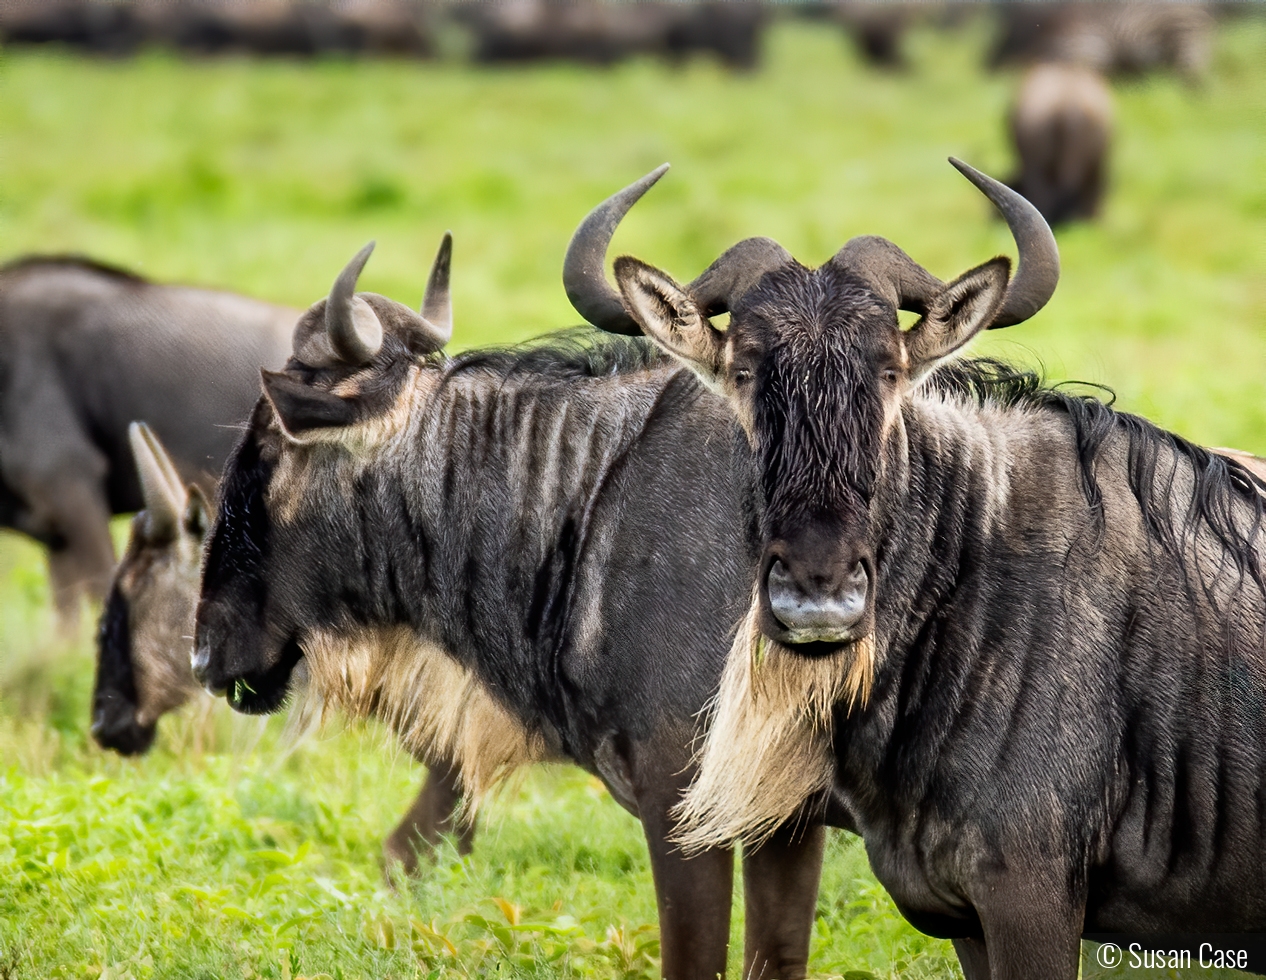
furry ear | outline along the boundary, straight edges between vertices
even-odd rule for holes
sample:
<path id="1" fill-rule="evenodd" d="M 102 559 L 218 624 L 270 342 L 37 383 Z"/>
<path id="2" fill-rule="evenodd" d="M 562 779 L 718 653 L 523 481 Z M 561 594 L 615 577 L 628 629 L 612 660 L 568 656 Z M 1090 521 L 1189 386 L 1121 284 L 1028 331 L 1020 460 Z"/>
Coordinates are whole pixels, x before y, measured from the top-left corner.
<path id="1" fill-rule="evenodd" d="M 664 273 L 632 257 L 624 256 L 615 261 L 614 272 L 626 309 L 647 336 L 668 353 L 685 363 L 708 385 L 714 386 L 719 382 L 723 369 L 724 335 L 713 327 L 694 301 L 677 283 Z"/>
<path id="2" fill-rule="evenodd" d="M 970 270 L 946 285 L 929 301 L 927 313 L 906 333 L 905 340 L 910 362 L 911 378 L 916 381 L 930 373 L 938 363 L 958 350 L 993 321 L 1005 297 L 1010 271 L 1010 260 L 1000 256 Z"/>
<path id="3" fill-rule="evenodd" d="M 187 488 L 188 497 L 183 516 L 183 526 L 186 532 L 199 539 L 204 538 L 210 525 L 210 508 L 207 500 L 200 487 L 195 484 L 189 484 Z"/>
<path id="4" fill-rule="evenodd" d="M 348 426 L 356 420 L 357 414 L 354 403 L 330 392 L 318 390 L 284 373 L 261 370 L 264 392 L 286 432 L 292 437 L 307 430 Z"/>

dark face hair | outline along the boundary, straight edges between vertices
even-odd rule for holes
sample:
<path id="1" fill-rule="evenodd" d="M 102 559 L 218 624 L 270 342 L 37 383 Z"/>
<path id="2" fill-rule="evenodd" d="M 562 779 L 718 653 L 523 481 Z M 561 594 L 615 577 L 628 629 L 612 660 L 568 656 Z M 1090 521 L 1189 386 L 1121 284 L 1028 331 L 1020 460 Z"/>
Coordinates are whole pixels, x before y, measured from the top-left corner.
<path id="1" fill-rule="evenodd" d="M 726 374 L 735 398 L 747 403 L 750 437 L 761 468 L 764 499 L 760 577 L 762 627 L 768 636 L 785 636 L 789 630 L 769 608 L 770 576 L 807 594 L 837 595 L 849 592 L 852 583 L 873 581 L 874 550 L 869 515 L 881 448 L 885 396 L 892 399 L 901 366 L 901 340 L 895 309 L 856 277 L 829 265 L 814 272 L 794 263 L 766 275 L 733 312 L 727 337 L 732 353 Z M 868 630 L 872 597 L 867 583 L 858 599 L 867 607 L 856 632 Z M 812 639 L 803 652 L 814 652 Z"/>
<path id="2" fill-rule="evenodd" d="M 329 555 L 353 562 L 348 547 L 352 529 L 327 507 L 312 508 L 322 526 L 295 529 L 293 521 L 277 523 L 271 508 L 282 458 L 297 448 L 316 455 L 359 451 L 341 443 L 341 437 L 397 408 L 409 371 L 446 342 L 451 318 L 447 292 L 451 241 L 446 235 L 432 270 L 422 315 L 374 293 L 355 293 L 356 278 L 372 250 L 371 243 L 340 274 L 328 298 L 313 305 L 295 326 L 294 353 L 281 372 L 263 371 L 263 394 L 236 449 L 228 461 L 221 485 L 221 503 L 205 555 L 195 631 L 194 677 L 213 694 L 226 694 L 233 708 L 250 714 L 276 711 L 285 700 L 294 668 L 302 658 L 300 624 L 328 623 L 346 608 L 347 593 L 327 588 L 320 569 L 340 566 Z M 357 575 L 343 575 L 340 581 L 358 590 L 367 588 Z M 320 495 L 323 489 L 306 483 L 295 492 Z"/>
<path id="3" fill-rule="evenodd" d="M 141 755 L 151 747 L 156 733 L 156 725 L 140 726 L 136 720 L 138 700 L 131 655 L 128 604 L 116 582 L 106 601 L 98 636 L 98 667 L 94 689 L 91 733 L 101 746 L 126 755 Z"/>
<path id="4" fill-rule="evenodd" d="M 267 621 L 269 598 L 267 574 L 271 548 L 271 523 L 265 499 L 275 467 L 275 434 L 267 428 L 272 416 L 271 406 L 261 397 L 252 415 L 250 425 L 226 466 L 219 513 L 213 527 L 203 566 L 202 594 L 197 613 L 198 652 L 211 645 L 221 652 L 218 669 L 200 679 L 214 694 L 225 693 L 235 708 L 248 713 L 264 713 L 278 709 L 286 696 L 291 671 L 298 659 L 296 645 L 275 642 L 275 627 Z"/>

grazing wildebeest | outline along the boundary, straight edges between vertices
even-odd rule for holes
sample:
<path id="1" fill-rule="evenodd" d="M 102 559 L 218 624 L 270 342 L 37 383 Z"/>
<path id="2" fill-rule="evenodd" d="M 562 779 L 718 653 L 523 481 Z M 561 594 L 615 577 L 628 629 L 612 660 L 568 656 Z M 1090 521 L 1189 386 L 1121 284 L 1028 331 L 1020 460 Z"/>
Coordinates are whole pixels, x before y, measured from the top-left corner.
<path id="1" fill-rule="evenodd" d="M 7 0 L 0 4 L 0 41 L 7 44 L 31 45 L 60 44 L 81 49 L 95 54 L 120 55 L 131 54 L 143 40 L 144 30 L 130 5 L 121 3 L 105 3 L 92 0 Z"/>
<path id="2" fill-rule="evenodd" d="M 1154 70 L 1174 70 L 1190 80 L 1198 80 L 1206 71 L 1210 60 L 1213 19 L 1205 2 L 1079 2 L 1012 2 L 997 5 L 1001 18 L 999 35 L 987 60 L 991 68 L 1006 64 L 1053 60 L 1082 65 L 1110 75 L 1135 75 Z"/>
<path id="3" fill-rule="evenodd" d="M 224 292 L 152 283 L 132 274 L 83 259 L 30 257 L 0 267 L 0 517 L 0 523 L 35 538 L 47 547 L 55 601 L 62 615 L 74 615 L 81 593 L 102 598 L 115 560 L 107 523 L 110 515 L 138 511 L 143 502 L 128 449 L 127 427 L 134 418 L 150 419 L 184 475 L 209 490 L 257 396 L 259 366 L 284 363 L 298 311 Z"/>
<path id="4" fill-rule="evenodd" d="M 734 625 L 746 606 L 753 574 L 750 456 L 725 405 L 644 340 L 553 341 L 510 352 L 473 352 L 447 360 L 441 352 L 451 332 L 447 301 L 448 239 L 431 276 L 422 315 L 374 293 L 353 294 L 367 248 L 340 275 L 328 299 L 313 305 L 296 330 L 294 354 L 283 372 L 264 374 L 264 394 L 222 480 L 220 509 L 207 545 L 196 631 L 195 675 L 239 710 L 260 713 L 280 706 L 299 663 L 324 703 L 387 721 L 413 751 L 452 758 L 472 799 L 515 765 L 566 757 L 595 773 L 644 826 L 657 890 L 664 976 L 680 980 L 712 980 L 726 969 L 732 875 L 732 849 L 714 846 L 689 859 L 670 843 L 670 812 L 688 781 L 698 713 L 716 688 Z M 817 825 L 785 828 L 744 856 L 746 906 L 745 977 L 804 976 L 825 832 Z"/>
<path id="5" fill-rule="evenodd" d="M 1019 244 L 1020 269 L 997 257 L 944 284 L 883 238 L 857 237 L 820 268 L 810 271 L 768 238 L 742 241 L 685 288 L 637 259 L 622 257 L 615 266 L 626 316 L 606 326 L 642 329 L 726 398 L 746 431 L 759 472 L 761 553 L 752 605 L 730 655 L 695 781 L 681 813 L 691 847 L 741 836 L 756 841 L 814 792 L 827 787 L 864 839 L 873 870 L 911 924 L 954 941 L 968 979 L 1076 978 L 1081 933 L 1252 932 L 1266 930 L 1266 540 L 1263 485 L 1245 467 L 1092 398 L 1074 395 L 992 362 L 947 363 L 980 329 L 1018 324 L 1041 309 L 1058 281 L 1058 250 L 1040 215 L 1013 190 L 956 163 L 1000 210 Z M 909 331 L 899 327 L 898 309 L 923 315 Z M 730 312 L 724 334 L 707 318 Z M 598 225 L 603 249 L 616 223 Z"/>
<path id="6" fill-rule="evenodd" d="M 185 484 L 158 439 L 144 422 L 129 426 L 129 438 L 145 505 L 133 520 L 126 550 L 113 576 L 99 630 L 97 669 L 93 700 L 92 734 L 102 746 L 127 755 L 144 753 L 152 746 L 159 717 L 180 707 L 202 691 L 191 670 L 195 611 L 199 592 L 201 555 L 209 520 L 209 505 L 198 484 Z M 414 805 L 383 845 L 388 868 L 399 862 L 409 874 L 418 869 L 419 848 L 436 846 L 445 835 L 452 835 L 460 853 L 469 853 L 473 844 L 474 826 L 456 819 L 459 796 L 456 774 L 450 762 L 420 759 L 429 766 L 427 780 Z"/>
<path id="7" fill-rule="evenodd" d="M 475 34 L 474 61 L 485 63 L 512 62 L 546 59 L 569 60 L 608 65 L 636 55 L 665 55 L 678 61 L 693 53 L 710 52 L 735 69 L 753 69 L 759 60 L 759 40 L 768 16 L 762 2 L 711 2 L 689 3 L 661 2 L 618 3 L 592 2 L 556 2 L 552 0 L 501 0 L 497 2 L 458 6 L 454 14 Z"/>
<path id="8" fill-rule="evenodd" d="M 1095 217 L 1103 194 L 1113 123 L 1112 93 L 1103 77 L 1092 69 L 1056 62 L 1047 62 L 1031 67 L 1022 78 L 1009 118 L 1010 134 L 1019 159 L 1019 171 L 1009 184 L 1035 205 L 1050 225 Z"/>

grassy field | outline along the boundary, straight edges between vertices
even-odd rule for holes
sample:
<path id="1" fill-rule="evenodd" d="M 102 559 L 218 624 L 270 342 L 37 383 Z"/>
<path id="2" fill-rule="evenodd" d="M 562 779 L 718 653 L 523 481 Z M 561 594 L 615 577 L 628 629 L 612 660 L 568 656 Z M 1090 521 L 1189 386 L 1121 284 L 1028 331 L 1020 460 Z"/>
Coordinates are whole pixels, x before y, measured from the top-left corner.
<path id="1" fill-rule="evenodd" d="M 322 296 L 340 266 L 369 237 L 380 242 L 362 286 L 415 303 L 441 232 L 455 231 L 456 346 L 515 340 L 574 321 L 557 276 L 572 227 L 597 200 L 667 159 L 675 168 L 629 218 L 614 243 L 687 279 L 742 235 L 772 234 L 806 263 L 820 263 L 855 233 L 886 234 L 940 275 L 951 275 L 1010 245 L 980 197 L 944 161 L 950 153 L 1000 175 L 1011 167 L 1001 119 L 1014 78 L 979 71 L 984 26 L 912 37 L 912 72 L 885 76 L 863 70 L 834 33 L 790 23 L 772 33 L 764 70 L 737 78 L 704 61 L 676 70 L 644 61 L 605 71 L 559 66 L 479 73 L 459 64 L 179 62 L 157 54 L 119 63 L 15 52 L 0 53 L 0 260 L 28 251 L 81 251 L 161 278 L 218 285 L 302 306 Z M 138 763 L 98 751 L 86 734 L 91 674 L 90 625 L 73 641 L 53 636 L 41 555 L 25 540 L 0 536 L 0 978 L 314 977 L 577 976 L 628 978 L 655 974 L 656 928 L 648 863 L 638 827 L 591 778 L 570 767 L 532 772 L 485 808 L 474 855 L 463 861 L 449 851 L 417 882 L 383 881 L 378 845 L 417 791 L 422 771 L 377 730 L 356 729 L 288 745 L 279 718 L 263 723 L 204 707 L 165 722 L 156 751 Z M 977 348 L 1046 367 L 1050 376 L 1111 384 L 1122 404 L 1200 441 L 1266 452 L 1266 22 L 1256 18 L 1223 28 L 1211 77 L 1198 89 L 1163 77 L 1120 86 L 1111 194 L 1102 222 L 1061 233 L 1064 279 L 1050 307 L 1031 323 L 987 338 Z M 906 927 L 869 873 L 859 843 L 837 834 L 830 847 L 811 964 L 818 974 L 955 977 L 951 948 Z"/>

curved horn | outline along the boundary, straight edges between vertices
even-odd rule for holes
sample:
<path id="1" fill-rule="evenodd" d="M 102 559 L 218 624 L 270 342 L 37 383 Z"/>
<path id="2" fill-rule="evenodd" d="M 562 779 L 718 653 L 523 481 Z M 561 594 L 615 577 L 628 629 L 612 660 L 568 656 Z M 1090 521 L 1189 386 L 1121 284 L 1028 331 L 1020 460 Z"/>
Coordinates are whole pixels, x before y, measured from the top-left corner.
<path id="1" fill-rule="evenodd" d="M 878 236 L 859 236 L 848 241 L 830 261 L 863 278 L 874 290 L 897 308 L 923 314 L 927 312 L 927 305 L 934 295 L 943 287 L 943 283 L 920 265 L 893 242 Z"/>
<path id="2" fill-rule="evenodd" d="M 725 251 L 687 287 L 687 291 L 706 317 L 729 311 L 736 302 L 756 284 L 765 272 L 794 261 L 790 253 L 775 241 L 765 237 L 756 237 L 743 240 Z"/>
<path id="3" fill-rule="evenodd" d="M 563 268 L 563 282 L 569 301 L 586 321 L 605 331 L 636 336 L 641 334 L 640 328 L 625 310 L 619 293 L 607 280 L 605 272 L 605 257 L 611 239 L 618 224 L 628 211 L 670 167 L 665 163 L 595 207 L 576 229 L 567 248 Z"/>
<path id="4" fill-rule="evenodd" d="M 359 275 L 375 246 L 372 240 L 349 262 L 336 279 L 328 298 L 325 310 L 325 327 L 334 351 L 339 358 L 352 365 L 365 365 L 377 354 L 382 342 L 382 326 L 372 308 L 362 299 L 355 296 L 355 288 Z"/>
<path id="5" fill-rule="evenodd" d="M 166 540 L 174 537 L 180 525 L 187 494 L 168 456 L 147 425 L 142 422 L 132 422 L 128 429 L 129 442 L 138 474 L 146 516 L 145 531 L 146 537 L 157 540 Z"/>
<path id="6" fill-rule="evenodd" d="M 1006 222 L 1017 245 L 1019 256 L 1018 268 L 1008 287 L 1002 306 L 989 329 L 1006 327 L 1019 323 L 1033 316 L 1048 302 L 1058 284 L 1060 268 L 1058 248 L 1053 233 L 1039 211 L 1019 193 L 950 156 L 949 162 L 981 191 L 995 206 Z"/>
<path id="7" fill-rule="evenodd" d="M 445 346 L 452 337 L 452 310 L 449 284 L 451 265 L 452 235 L 450 231 L 446 231 L 432 266 L 421 309 L 421 315 L 433 332 L 434 337 L 439 347 Z"/>

